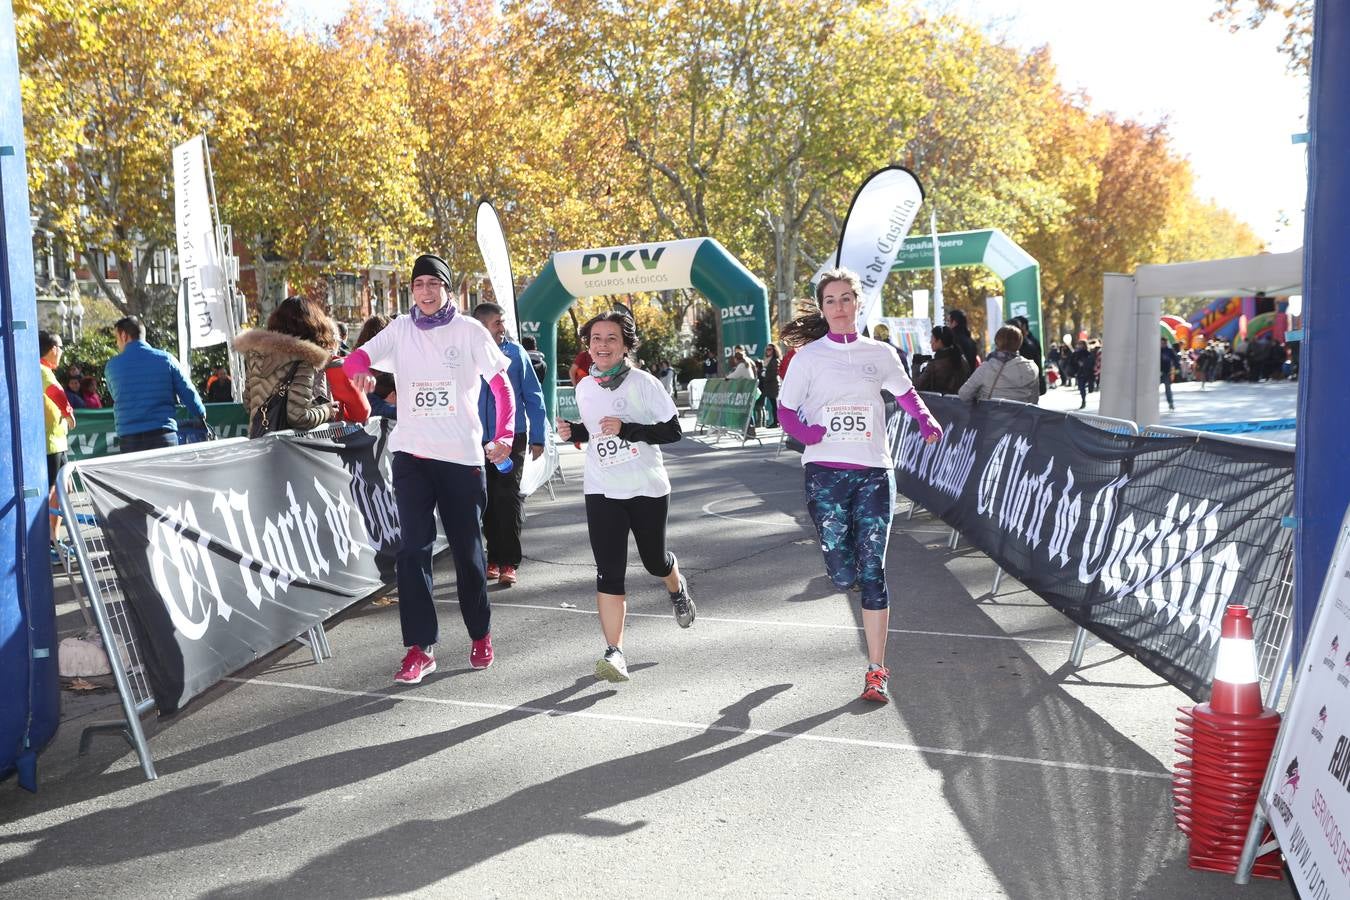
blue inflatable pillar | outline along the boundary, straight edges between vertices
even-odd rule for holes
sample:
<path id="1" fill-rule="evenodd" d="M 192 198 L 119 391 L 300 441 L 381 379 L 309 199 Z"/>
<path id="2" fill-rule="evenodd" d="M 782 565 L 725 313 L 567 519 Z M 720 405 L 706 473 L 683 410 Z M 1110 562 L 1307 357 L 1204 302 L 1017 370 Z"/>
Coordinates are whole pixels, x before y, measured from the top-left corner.
<path id="1" fill-rule="evenodd" d="M 0 3 L 0 212 L 0 377 L 0 396 L 7 412 L 0 417 L 0 585 L 0 778 L 17 769 L 20 786 L 36 791 L 36 756 L 51 738 L 59 722 L 59 689 L 55 622 L 47 514 L 46 443 L 37 340 L 38 331 L 15 25 L 11 3 L 5 0 Z"/>
<path id="2" fill-rule="evenodd" d="M 1295 545 L 1295 657 L 1302 652 L 1343 517 L 1350 502 L 1350 482 L 1345 463 L 1350 427 L 1343 377 L 1344 353 L 1341 343 L 1350 331 L 1350 309 L 1345 288 L 1350 282 L 1350 259 L 1342 245 L 1350 227 L 1350 111 L 1344 92 L 1350 81 L 1350 5 L 1340 0 L 1317 0 L 1315 7 L 1309 127 L 1309 188 L 1306 207 L 1303 336 L 1301 349 L 1295 491 L 1296 532 Z"/>

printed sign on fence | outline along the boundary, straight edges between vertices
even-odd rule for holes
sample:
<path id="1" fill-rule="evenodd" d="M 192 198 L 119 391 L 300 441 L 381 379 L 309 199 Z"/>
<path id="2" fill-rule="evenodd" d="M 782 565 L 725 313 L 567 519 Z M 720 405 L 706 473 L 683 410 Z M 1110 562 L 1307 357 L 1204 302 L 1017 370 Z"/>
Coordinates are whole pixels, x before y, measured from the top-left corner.
<path id="1" fill-rule="evenodd" d="M 741 433 L 746 432 L 759 393 L 756 383 L 753 379 L 716 379 L 707 379 L 696 417 L 696 425 Z"/>
<path id="2" fill-rule="evenodd" d="M 119 452 L 113 409 L 76 410 L 76 428 L 69 433 L 69 458 L 76 461 L 98 457 Z M 246 408 L 238 403 L 206 404 L 207 421 L 218 439 L 248 436 L 249 418 Z M 188 434 L 188 414 L 185 408 L 180 407 L 177 414 L 180 430 L 180 439 Z"/>
<path id="3" fill-rule="evenodd" d="M 122 591 L 133 614 L 151 686 L 160 712 L 169 713 L 225 676 L 392 582 L 400 534 L 387 441 L 393 422 L 374 418 L 363 428 L 355 425 L 339 439 L 271 434 L 252 441 L 197 445 L 171 458 L 91 461 L 77 468 L 100 523 Z"/>
<path id="4" fill-rule="evenodd" d="M 925 444 L 915 421 L 903 413 L 892 435 L 898 490 L 938 516 L 1025 585 L 1078 624 L 1130 654 L 1196 700 L 1208 699 L 1222 614 L 1228 601 L 1239 600 L 1252 608 L 1258 642 L 1274 624 L 1272 605 L 1282 581 L 1290 533 L 1281 524 L 1293 504 L 1293 451 L 1242 446 L 1203 437 L 1150 438 L 1108 433 L 1064 414 L 1015 403 L 966 403 L 955 398 L 924 394 L 926 402 L 945 430 L 939 443 Z"/>
<path id="5" fill-rule="evenodd" d="M 574 387 L 557 387 L 556 402 L 557 407 L 555 421 L 579 422 L 581 420 Z"/>
<path id="6" fill-rule="evenodd" d="M 1302 898 L 1350 896 L 1350 516 L 1343 522 L 1338 547 L 1328 571 L 1302 659 L 1296 687 L 1283 721 L 1279 748 L 1262 802 Z"/>

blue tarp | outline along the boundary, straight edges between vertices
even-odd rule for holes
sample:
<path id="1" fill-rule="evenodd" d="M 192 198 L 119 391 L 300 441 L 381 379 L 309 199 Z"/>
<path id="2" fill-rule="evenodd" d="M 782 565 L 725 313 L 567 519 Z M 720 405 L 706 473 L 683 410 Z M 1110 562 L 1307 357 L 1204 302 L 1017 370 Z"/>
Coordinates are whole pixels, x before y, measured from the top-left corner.
<path id="1" fill-rule="evenodd" d="M 15 30 L 11 3 L 0 1 L 0 212 L 0 362 L 0 399 L 7 411 L 0 419 L 0 779 L 17 770 L 21 786 L 36 791 L 36 756 L 52 737 L 59 722 L 59 689 L 52 579 L 48 545 L 46 453 L 37 342 L 37 319 Z"/>
<path id="2" fill-rule="evenodd" d="M 1345 285 L 1350 282 L 1350 257 L 1341 245 L 1350 229 L 1350 168 L 1345 164 L 1350 152 L 1350 108 L 1345 101 L 1345 85 L 1350 82 L 1350 4 L 1320 0 L 1315 4 L 1309 130 L 1309 185 L 1305 229 L 1303 342 L 1301 348 L 1295 495 L 1295 654 L 1302 652 L 1350 496 L 1350 479 L 1346 476 L 1345 445 L 1350 436 L 1343 373 L 1344 337 L 1350 327 L 1350 307 L 1345 298 Z"/>

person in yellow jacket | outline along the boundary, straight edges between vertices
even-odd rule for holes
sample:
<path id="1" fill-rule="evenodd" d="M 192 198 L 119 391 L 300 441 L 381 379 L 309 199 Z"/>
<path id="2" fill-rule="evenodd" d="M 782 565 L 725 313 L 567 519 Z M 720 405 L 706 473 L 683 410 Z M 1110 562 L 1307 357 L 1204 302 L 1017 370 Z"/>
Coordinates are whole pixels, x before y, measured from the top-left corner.
<path id="1" fill-rule="evenodd" d="M 61 337 L 46 331 L 39 331 L 39 346 L 45 415 L 47 465 L 49 490 L 49 510 L 58 508 L 56 485 L 57 474 L 67 460 L 68 432 L 75 427 L 74 413 L 67 395 L 56 378 L 55 369 L 60 363 L 63 347 Z M 59 517 L 52 515 L 50 519 L 51 534 L 54 540 Z"/>

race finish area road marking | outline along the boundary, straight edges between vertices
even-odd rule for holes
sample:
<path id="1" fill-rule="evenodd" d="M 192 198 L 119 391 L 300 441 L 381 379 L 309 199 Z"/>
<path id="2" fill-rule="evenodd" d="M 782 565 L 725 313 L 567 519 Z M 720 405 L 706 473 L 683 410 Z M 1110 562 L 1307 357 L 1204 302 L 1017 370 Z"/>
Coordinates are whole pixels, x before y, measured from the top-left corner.
<path id="1" fill-rule="evenodd" d="M 701 732 L 714 731 L 754 737 L 766 737 L 831 745 L 885 750 L 1027 765 L 1044 768 L 1148 779 L 1165 780 L 1173 776 L 1167 771 L 1158 772 L 1074 762 L 1040 759 L 957 749 L 929 747 L 904 743 L 740 727 L 668 719 L 607 714 L 588 711 L 574 711 L 434 697 L 413 691 L 394 693 L 353 690 L 257 678 L 247 679 L 228 677 L 222 681 L 249 687 L 263 686 L 348 697 L 396 700 L 494 712 L 517 712 L 553 718 L 575 718 L 640 726 Z"/>
<path id="2" fill-rule="evenodd" d="M 895 628 L 888 628 L 887 632 L 891 634 L 947 637 L 977 640 L 989 640 L 1062 645 L 1071 645 L 1073 640 L 1030 637 L 1015 635 L 992 635 Z M 699 615 L 697 622 L 710 622 L 768 627 L 862 631 L 862 626 L 846 624 L 817 623 L 719 617 Z M 594 616 L 599 615 L 595 610 L 572 607 L 559 607 L 535 604 L 504 602 L 493 598 L 491 602 L 492 609 L 505 608 L 529 609 Z M 635 612 L 630 609 L 625 615 L 629 618 L 640 617 L 666 620 L 671 618 L 669 613 L 647 613 Z M 435 598 L 437 604 L 458 605 L 457 599 Z"/>

